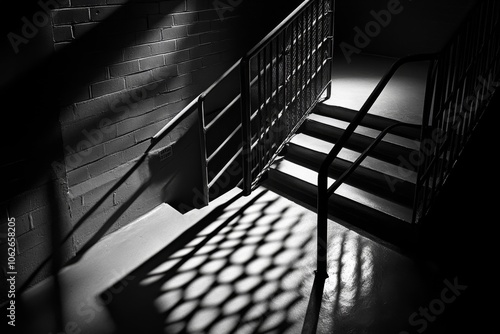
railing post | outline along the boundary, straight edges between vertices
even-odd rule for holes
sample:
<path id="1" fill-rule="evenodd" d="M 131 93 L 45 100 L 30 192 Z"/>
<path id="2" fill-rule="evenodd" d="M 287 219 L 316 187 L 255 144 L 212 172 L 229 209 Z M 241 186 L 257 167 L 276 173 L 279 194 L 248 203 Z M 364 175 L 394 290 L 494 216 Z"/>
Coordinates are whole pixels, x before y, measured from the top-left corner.
<path id="1" fill-rule="evenodd" d="M 249 60 L 245 57 L 241 63 L 241 88 L 242 132 L 242 152 L 243 174 L 243 193 L 246 197 L 251 193 L 252 175 L 252 164 L 251 121 L 250 78 Z"/>
<path id="2" fill-rule="evenodd" d="M 203 193 L 202 191 L 204 206 L 208 205 L 209 201 L 208 176 L 208 171 L 206 139 L 206 132 L 204 104 L 204 96 L 203 94 L 199 96 L 198 100 L 199 132 L 201 160 L 202 187 Z"/>
<path id="3" fill-rule="evenodd" d="M 316 274 L 317 276 L 328 277 L 327 268 L 328 228 L 327 230 L 328 210 L 328 194 L 327 196 L 328 180 L 327 171 L 320 169 L 318 176 L 317 218 L 317 265 Z"/>

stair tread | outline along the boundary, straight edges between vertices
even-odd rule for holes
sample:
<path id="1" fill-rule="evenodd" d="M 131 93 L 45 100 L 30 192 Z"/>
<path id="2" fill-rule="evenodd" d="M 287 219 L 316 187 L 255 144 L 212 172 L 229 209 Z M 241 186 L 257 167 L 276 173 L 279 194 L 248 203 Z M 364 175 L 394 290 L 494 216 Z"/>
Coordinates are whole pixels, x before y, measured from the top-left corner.
<path id="1" fill-rule="evenodd" d="M 337 119 L 348 122 L 352 122 L 358 111 L 339 106 L 320 103 L 315 107 L 315 113 L 324 116 Z M 389 126 L 399 123 L 399 121 L 394 119 L 368 113 L 362 120 L 360 124 L 367 127 L 381 131 Z M 392 133 L 406 138 L 417 139 L 420 137 L 420 129 L 404 127 L 395 127 Z"/>
<path id="2" fill-rule="evenodd" d="M 411 222 L 412 218 L 412 209 L 406 206 L 398 204 L 363 190 L 344 183 L 339 187 L 335 193 L 337 195 L 356 202 L 367 207 L 378 211 L 406 222 Z M 310 184 L 316 187 L 317 185 L 317 172 L 289 161 L 285 160 L 280 161 L 275 163 L 272 169 L 276 171 Z M 328 183 L 329 187 L 335 181 L 333 178 L 329 178 Z"/>
<path id="3" fill-rule="evenodd" d="M 396 178 L 415 184 L 417 177 L 417 173 L 415 172 L 379 159 L 368 156 L 363 161 L 361 164 L 362 167 L 382 173 L 392 177 Z M 298 133 L 291 139 L 290 143 L 293 145 L 299 146 L 309 150 L 315 151 L 325 155 L 329 153 L 335 144 L 303 133 Z M 362 154 L 344 147 L 339 153 L 338 158 L 352 163 Z"/>
<path id="4" fill-rule="evenodd" d="M 384 137 L 383 142 L 389 143 L 401 146 L 408 149 L 415 150 L 419 149 L 419 145 L 418 141 L 392 134 L 388 134 Z M 314 113 L 309 114 L 309 120 L 313 121 L 344 130 L 348 127 L 349 123 L 344 121 Z M 375 138 L 379 135 L 381 131 L 360 125 L 354 131 L 355 134 L 363 135 L 371 138 Z"/>

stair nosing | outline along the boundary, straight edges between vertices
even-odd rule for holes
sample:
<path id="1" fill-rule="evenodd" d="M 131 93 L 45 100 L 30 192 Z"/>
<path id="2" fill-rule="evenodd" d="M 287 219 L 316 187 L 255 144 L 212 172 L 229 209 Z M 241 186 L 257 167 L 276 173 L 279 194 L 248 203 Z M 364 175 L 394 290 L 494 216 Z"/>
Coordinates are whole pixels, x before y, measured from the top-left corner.
<path id="1" fill-rule="evenodd" d="M 410 223 L 412 218 L 412 208 L 396 203 L 361 189 L 344 183 L 339 187 L 335 193 L 335 195 L 342 197 L 374 210 L 378 211 L 386 215 L 400 220 L 404 222 Z M 271 170 L 288 176 L 316 187 L 317 185 L 317 172 L 284 159 L 276 163 L 272 166 Z M 397 213 L 387 210 L 387 206 L 381 205 L 371 205 L 373 201 L 370 204 L 367 198 L 370 197 L 377 200 L 378 204 L 390 204 L 390 206 L 398 208 Z M 283 171 L 283 166 L 291 164 L 292 166 L 287 168 L 293 168 L 293 170 L 302 170 L 300 178 L 295 175 L 297 173 L 291 173 Z M 362 203 L 351 196 L 347 196 L 347 192 L 356 193 L 358 199 L 363 199 Z M 328 182 L 329 187 L 334 181 L 334 179 L 329 177 Z M 309 180 L 314 177 L 314 181 Z M 364 197 L 363 195 L 369 195 Z"/>

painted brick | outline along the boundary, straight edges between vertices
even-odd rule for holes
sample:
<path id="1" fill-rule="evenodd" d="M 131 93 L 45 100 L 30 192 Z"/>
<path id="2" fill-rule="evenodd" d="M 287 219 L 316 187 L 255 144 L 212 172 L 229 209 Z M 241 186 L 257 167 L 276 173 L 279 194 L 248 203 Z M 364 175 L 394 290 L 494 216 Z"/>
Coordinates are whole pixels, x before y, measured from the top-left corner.
<path id="1" fill-rule="evenodd" d="M 191 0 L 187 1 L 187 10 L 190 11 L 195 11 L 207 9 L 212 8 L 213 4 L 213 1 L 201 0 Z"/>
<path id="2" fill-rule="evenodd" d="M 127 149 L 123 151 L 123 162 L 129 162 L 136 159 L 144 154 L 150 145 L 150 141 L 145 141 Z"/>
<path id="3" fill-rule="evenodd" d="M 112 106 L 112 110 L 114 110 L 113 118 L 113 122 L 118 122 L 126 118 L 139 116 L 143 113 L 151 110 L 155 107 L 151 98 L 166 91 L 164 80 L 158 82 L 154 82 L 129 90 L 125 93 L 120 95 L 120 99 L 115 102 Z M 121 133 L 117 134 L 121 136 Z"/>
<path id="4" fill-rule="evenodd" d="M 148 18 L 148 25 L 149 29 L 160 28 L 171 27 L 173 24 L 173 17 L 170 15 L 149 15 Z"/>
<path id="5" fill-rule="evenodd" d="M 19 236 L 24 234 L 30 231 L 33 219 L 29 217 L 31 216 L 32 217 L 31 213 L 26 213 L 26 214 L 19 216 L 13 217 L 15 218 L 16 228 L 16 236 Z M 2 225 L 6 225 L 7 221 L 7 219 L 3 220 L 2 218 Z M 1 239 L 0 237 L 0 243 L 2 243 L 6 242 L 6 239 Z M 4 230 L 1 231 L 4 232 Z"/>
<path id="6" fill-rule="evenodd" d="M 54 42 L 70 41 L 73 39 L 73 35 L 72 28 L 69 24 L 65 26 L 57 26 L 53 28 Z"/>
<path id="7" fill-rule="evenodd" d="M 103 21 L 110 18 L 113 14 L 118 13 L 119 10 L 122 10 L 123 6 L 119 6 L 115 5 L 117 6 L 102 6 L 90 8 L 90 19 L 93 21 Z"/>
<path id="8" fill-rule="evenodd" d="M 144 1 L 144 3 L 136 3 L 132 4 L 129 6 L 127 6 L 127 10 L 134 13 L 135 15 L 139 15 L 142 16 L 145 14 L 159 14 L 160 12 L 160 7 L 158 3 L 158 1 L 154 1 L 148 0 L 149 1 Z"/>
<path id="9" fill-rule="evenodd" d="M 108 94 L 119 91 L 125 89 L 125 83 L 123 79 L 124 78 L 118 78 L 116 79 L 107 80 L 105 81 L 96 83 L 91 85 L 92 97 L 96 97 Z"/>
<path id="10" fill-rule="evenodd" d="M 210 23 L 208 22 L 199 22 L 188 26 L 188 31 L 189 35 L 197 34 L 209 31 L 211 27 Z"/>
<path id="11" fill-rule="evenodd" d="M 221 11 L 219 14 L 217 10 L 210 9 L 212 10 L 207 10 L 198 12 L 199 19 L 200 21 L 204 21 L 219 20 L 223 18 L 225 19 L 226 18 L 226 14 L 230 12 L 231 7 L 228 7 L 228 10 L 224 11 Z"/>
<path id="12" fill-rule="evenodd" d="M 67 164 L 68 168 L 68 171 L 73 170 L 82 166 L 84 166 L 105 156 L 104 146 L 103 144 L 91 147 L 85 150 L 78 149 L 78 151 L 70 156 L 67 156 L 67 160 L 71 162 Z"/>
<path id="13" fill-rule="evenodd" d="M 177 25 L 184 25 L 193 23 L 197 21 L 198 21 L 198 13 L 193 13 L 189 12 L 191 13 L 181 13 L 175 14 L 173 15 L 174 19 L 174 24 Z"/>
<path id="14" fill-rule="evenodd" d="M 203 65 L 203 63 L 201 59 L 197 59 L 178 64 L 178 73 L 181 74 L 185 74 L 196 70 L 202 67 Z"/>
<path id="15" fill-rule="evenodd" d="M 234 58 L 233 54 L 229 53 L 218 53 L 210 55 L 209 55 L 202 58 L 202 63 L 204 67 L 207 67 L 211 65 L 223 62 L 232 60 Z"/>
<path id="16" fill-rule="evenodd" d="M 144 127 L 134 132 L 133 133 L 136 142 L 139 143 L 148 140 L 150 140 L 152 136 L 153 136 L 162 128 L 164 124 L 157 122 L 158 123 L 151 124 Z"/>
<path id="17" fill-rule="evenodd" d="M 232 40 L 224 40 L 224 41 L 205 44 L 201 45 L 198 47 L 189 50 L 191 59 L 199 58 L 208 55 L 219 52 L 224 51 L 230 50 L 235 42 Z"/>
<path id="18" fill-rule="evenodd" d="M 10 217 L 14 217 L 15 218 L 27 213 L 32 210 L 31 209 L 31 205 L 29 197 L 30 193 L 29 192 L 25 192 L 15 197 L 9 202 L 8 202 L 7 206 Z"/>
<path id="19" fill-rule="evenodd" d="M 216 42 L 235 37 L 233 32 L 229 31 L 219 31 L 217 32 L 213 32 L 205 33 L 200 35 L 199 34 L 201 43 L 203 44 L 205 43 Z"/>
<path id="20" fill-rule="evenodd" d="M 239 24 L 238 19 L 238 17 L 229 17 L 222 20 L 214 20 L 210 22 L 210 28 L 212 31 L 223 30 L 228 30 L 235 27 Z"/>
<path id="21" fill-rule="evenodd" d="M 71 0 L 71 4 L 73 7 L 84 6 L 102 5 L 106 5 L 106 0 Z"/>
<path id="22" fill-rule="evenodd" d="M 159 107 L 162 106 L 182 101 L 183 99 L 184 94 L 183 89 L 178 89 L 156 96 L 155 99 L 155 106 Z"/>
<path id="23" fill-rule="evenodd" d="M 58 42 L 54 44 L 54 49 L 56 52 L 60 52 L 64 50 L 64 49 L 72 44 L 71 42 Z"/>
<path id="24" fill-rule="evenodd" d="M 186 0 L 172 0 L 168 1 L 164 1 L 160 2 L 160 13 L 167 14 L 182 12 L 186 10 Z M 192 0 L 188 0 L 187 2 L 191 1 Z"/>
<path id="25" fill-rule="evenodd" d="M 73 27 L 73 29 L 74 35 L 76 39 L 80 38 L 95 28 L 99 25 L 99 23 L 91 22 L 92 23 L 87 23 L 75 24 Z"/>
<path id="26" fill-rule="evenodd" d="M 191 74 L 185 74 L 185 75 L 174 77 L 167 80 L 166 81 L 166 87 L 168 91 L 170 91 L 184 87 L 192 83 L 192 78 Z"/>
<path id="27" fill-rule="evenodd" d="M 48 194 L 50 189 L 49 188 L 58 185 L 56 185 L 51 182 L 49 183 L 44 185 L 33 190 L 30 194 L 30 210 L 37 210 L 41 208 L 46 207 L 50 205 Z"/>
<path id="28" fill-rule="evenodd" d="M 142 45 L 140 46 L 135 46 L 124 49 L 124 55 L 123 53 L 124 60 L 130 60 L 147 57 L 147 56 L 151 56 L 152 52 L 150 46 L 148 45 Z"/>
<path id="29" fill-rule="evenodd" d="M 182 37 L 186 37 L 188 35 L 188 31 L 186 26 L 173 26 L 175 27 L 171 27 L 164 29 L 162 29 L 162 39 L 165 40 L 170 40 Z"/>
<path id="30" fill-rule="evenodd" d="M 148 22 L 146 18 L 135 18 L 116 20 L 111 20 L 100 23 L 106 25 L 104 30 L 105 34 L 110 35 L 123 35 L 123 33 L 133 33 L 148 30 Z"/>
<path id="31" fill-rule="evenodd" d="M 153 79 L 153 75 L 151 71 L 145 71 L 147 72 L 143 72 L 130 75 L 125 78 L 127 88 L 131 88 L 136 87 L 150 83 Z"/>
<path id="32" fill-rule="evenodd" d="M 119 152 L 114 154 L 108 155 L 99 160 L 88 165 L 88 169 L 91 179 L 113 169 L 120 165 L 122 161 L 122 154 L 123 153 Z"/>
<path id="33" fill-rule="evenodd" d="M 71 170 L 71 171 L 67 172 L 68 184 L 68 186 L 72 187 L 73 186 L 84 182 L 91 178 L 90 177 L 88 170 L 86 166 Z"/>
<path id="34" fill-rule="evenodd" d="M 152 55 L 162 54 L 174 51 L 176 48 L 176 41 L 171 40 L 173 41 L 165 41 L 157 43 L 151 44 L 150 43 L 151 51 Z"/>
<path id="35" fill-rule="evenodd" d="M 131 133 L 135 131 L 145 125 L 142 121 L 140 116 L 135 118 L 132 118 L 126 119 L 118 123 L 117 124 L 117 131 L 118 135 L 123 135 Z"/>
<path id="36" fill-rule="evenodd" d="M 87 101 L 83 101 L 75 104 L 75 120 L 80 120 L 88 118 L 86 117 L 90 117 L 107 112 L 110 108 L 110 103 L 117 97 L 111 96 L 104 97 L 100 97 L 92 99 Z"/>
<path id="37" fill-rule="evenodd" d="M 18 249 L 21 253 L 21 254 L 41 244 L 50 243 L 51 237 L 51 233 L 50 224 L 43 224 L 38 228 L 17 238 L 19 248 Z"/>
<path id="38" fill-rule="evenodd" d="M 156 80 L 162 80 L 178 75 L 178 70 L 177 65 L 169 65 L 154 69 L 153 70 L 153 78 Z"/>
<path id="39" fill-rule="evenodd" d="M 161 54 L 156 56 L 150 57 L 139 60 L 139 66 L 141 71 L 147 70 L 163 66 L 164 64 L 164 58 Z"/>
<path id="40" fill-rule="evenodd" d="M 72 8 L 70 9 L 60 9 L 52 11 L 52 18 L 55 25 L 71 24 L 89 22 L 90 18 L 89 9 L 87 8 Z"/>
<path id="41" fill-rule="evenodd" d="M 119 4 L 125 4 L 130 2 L 130 0 L 106 0 L 106 2 L 108 5 Z"/>
<path id="42" fill-rule="evenodd" d="M 132 146 L 135 144 L 135 139 L 133 135 L 125 135 L 105 143 L 104 145 L 105 147 L 105 151 L 106 155 L 108 155 L 123 151 L 123 150 Z"/>
<path id="43" fill-rule="evenodd" d="M 135 38 L 135 44 L 139 45 L 142 44 L 150 43 L 154 42 L 158 42 L 162 40 L 162 36 L 161 29 L 156 29 L 152 30 L 149 30 L 145 31 L 137 32 Z"/>
<path id="44" fill-rule="evenodd" d="M 129 61 L 109 66 L 109 72 L 111 77 L 118 77 L 128 75 L 139 71 L 139 61 L 137 60 L 132 60 L 134 61 Z"/>
<path id="45" fill-rule="evenodd" d="M 177 50 L 179 50 L 191 48 L 199 45 L 200 44 L 200 40 L 199 36 L 190 36 L 192 37 L 181 38 L 177 40 L 176 41 L 176 46 Z"/>
<path id="46" fill-rule="evenodd" d="M 74 105 L 70 105 L 59 109 L 59 120 L 63 126 L 64 124 L 70 123 L 75 120 L 74 107 Z"/>
<path id="47" fill-rule="evenodd" d="M 116 20 L 120 20 L 132 18 L 142 17 L 149 14 L 155 14 L 159 13 L 159 7 L 157 3 L 146 3 L 142 4 L 128 4 L 124 6 L 119 6 L 115 5 L 94 7 L 90 9 L 90 17 L 92 21 L 102 21 L 110 19 Z"/>
<path id="48" fill-rule="evenodd" d="M 190 50 L 182 50 L 184 51 L 180 51 L 169 53 L 164 55 L 165 63 L 166 65 L 175 64 L 185 61 L 189 60 L 190 58 Z"/>

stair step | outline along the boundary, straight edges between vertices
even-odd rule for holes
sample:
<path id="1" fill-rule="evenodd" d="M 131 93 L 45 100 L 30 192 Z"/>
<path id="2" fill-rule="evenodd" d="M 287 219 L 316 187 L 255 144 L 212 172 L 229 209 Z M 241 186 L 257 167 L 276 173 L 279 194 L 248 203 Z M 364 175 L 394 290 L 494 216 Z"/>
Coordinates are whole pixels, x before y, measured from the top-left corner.
<path id="1" fill-rule="evenodd" d="M 384 197 L 403 204 L 409 204 L 413 203 L 414 191 L 417 175 L 414 171 L 408 170 L 381 160 L 368 156 L 347 180 L 346 183 L 356 186 L 363 187 Z M 293 137 L 288 146 L 286 158 L 290 161 L 297 163 L 317 171 L 335 144 L 301 133 Z M 359 157 L 361 153 L 345 148 L 340 151 L 338 157 L 334 161 L 330 169 L 330 177 L 339 177 Z"/>
<path id="2" fill-rule="evenodd" d="M 347 217 L 349 221 L 354 220 L 368 221 L 373 220 L 389 222 L 390 224 L 410 223 L 412 219 L 412 208 L 393 202 L 361 189 L 352 186 L 348 184 L 344 184 L 339 187 L 335 193 L 330 199 L 330 207 L 335 206 L 335 212 L 342 216 L 343 219 Z M 317 172 L 302 166 L 286 160 L 282 160 L 274 164 L 269 173 L 269 177 L 274 186 L 283 190 L 295 198 L 301 198 L 310 204 L 315 203 L 317 190 Z M 328 184 L 331 185 L 335 180 L 329 177 Z"/>
<path id="3" fill-rule="evenodd" d="M 417 141 L 391 134 L 387 134 L 384 138 L 374 149 L 371 155 L 379 159 L 395 164 L 399 164 L 401 159 L 408 160 L 411 154 L 419 149 L 419 144 Z M 301 132 L 333 143 L 337 141 L 349 124 L 349 123 L 312 113 L 301 129 Z M 362 126 L 358 126 L 346 145 L 348 148 L 361 151 L 367 148 L 380 133 L 380 131 Z"/>
<path id="4" fill-rule="evenodd" d="M 314 111 L 316 114 L 336 119 L 350 123 L 354 118 L 358 111 L 338 106 L 328 105 L 324 103 L 319 103 L 316 107 Z M 400 122 L 399 121 L 376 115 L 368 114 L 361 121 L 360 125 L 363 126 L 381 131 L 390 126 Z M 395 127 L 391 133 L 414 140 L 418 140 L 420 137 L 420 128 L 399 127 Z"/>

